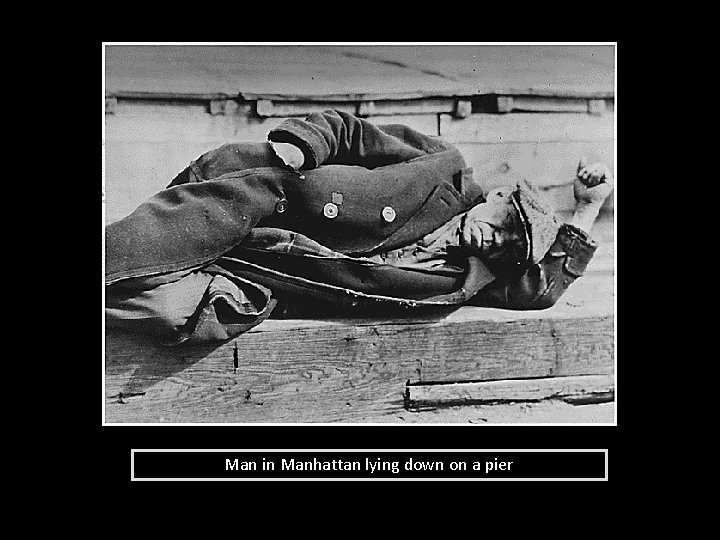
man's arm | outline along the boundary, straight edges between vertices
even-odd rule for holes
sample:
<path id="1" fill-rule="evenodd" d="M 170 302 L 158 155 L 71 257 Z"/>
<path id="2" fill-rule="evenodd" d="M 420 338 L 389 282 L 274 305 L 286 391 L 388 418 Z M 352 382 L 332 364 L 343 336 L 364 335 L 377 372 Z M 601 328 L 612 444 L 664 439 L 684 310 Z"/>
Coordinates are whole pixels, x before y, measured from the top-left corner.
<path id="1" fill-rule="evenodd" d="M 604 202 L 614 188 L 614 180 L 610 170 L 604 163 L 596 163 L 587 167 L 585 158 L 580 159 L 574 184 L 574 196 L 577 204 L 570 224 L 589 234 Z"/>
<path id="2" fill-rule="evenodd" d="M 275 215 L 277 205 L 284 197 L 282 186 L 282 174 L 256 174 L 240 171 L 202 182 L 187 183 L 161 191 L 138 206 L 132 213 L 120 220 L 105 226 L 105 277 L 107 285 L 126 279 L 187 269 L 197 269 L 216 259 L 240 242 L 262 219 Z"/>
<path id="3" fill-rule="evenodd" d="M 403 162 L 430 152 L 445 149 L 445 143 L 404 126 L 377 126 L 365 120 L 343 112 L 331 110 L 309 115 L 305 120 L 289 119 L 268 133 L 268 139 L 276 152 L 288 165 L 298 170 L 312 169 L 324 164 L 356 165 L 371 168 Z"/>
<path id="4" fill-rule="evenodd" d="M 574 187 L 576 203 L 575 211 L 569 223 L 563 224 L 558 231 L 555 241 L 542 260 L 525 271 L 521 276 L 497 280 L 484 289 L 473 300 L 471 304 L 521 310 L 544 309 L 553 306 L 575 280 L 583 275 L 597 248 L 597 243 L 591 238 L 590 233 L 602 205 L 614 188 L 614 182 L 610 170 L 603 164 L 585 165 L 585 160 L 581 159 L 577 171 Z"/>

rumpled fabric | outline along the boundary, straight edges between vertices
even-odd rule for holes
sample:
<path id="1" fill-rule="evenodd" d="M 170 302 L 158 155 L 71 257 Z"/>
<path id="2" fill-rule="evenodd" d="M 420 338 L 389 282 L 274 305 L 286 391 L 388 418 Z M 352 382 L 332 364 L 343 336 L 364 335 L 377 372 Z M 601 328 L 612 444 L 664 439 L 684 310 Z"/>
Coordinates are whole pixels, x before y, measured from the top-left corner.
<path id="1" fill-rule="evenodd" d="M 277 304 L 278 299 L 273 290 L 282 296 L 282 287 L 272 289 L 264 284 L 262 270 L 275 275 L 265 280 L 285 276 L 291 281 L 303 280 L 308 289 L 322 297 L 323 292 L 338 300 L 348 299 L 354 305 L 363 303 L 376 306 L 380 301 L 389 307 L 427 305 L 454 305 L 466 300 L 472 292 L 462 288 L 468 269 L 458 266 L 445 267 L 437 262 L 445 259 L 447 246 L 454 244 L 456 223 L 452 221 L 422 242 L 427 259 L 435 261 L 431 268 L 424 264 L 428 260 L 395 265 L 363 257 L 353 257 L 334 251 L 299 233 L 276 228 L 258 227 L 249 232 L 241 244 L 213 263 L 198 270 L 187 270 L 122 280 L 106 288 L 106 321 L 109 326 L 138 330 L 155 335 L 165 345 L 230 339 L 254 327 L 270 316 Z M 362 267 L 387 270 L 389 285 L 383 287 L 383 281 L 359 283 L 353 281 L 359 274 L 362 281 Z M 480 278 L 472 280 L 479 288 L 495 278 L 481 273 Z M 238 264 L 249 264 L 247 272 L 238 271 Z M 408 275 L 406 288 L 398 276 Z M 316 275 L 323 275 L 323 281 L 313 281 Z M 394 296 L 395 290 L 407 297 Z"/>

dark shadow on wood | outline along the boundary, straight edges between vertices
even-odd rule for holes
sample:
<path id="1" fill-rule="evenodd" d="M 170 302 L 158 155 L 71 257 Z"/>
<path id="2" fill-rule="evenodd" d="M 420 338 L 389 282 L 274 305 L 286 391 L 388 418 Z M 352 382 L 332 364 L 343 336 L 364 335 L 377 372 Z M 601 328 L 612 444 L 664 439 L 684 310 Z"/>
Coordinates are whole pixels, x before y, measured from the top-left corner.
<path id="1" fill-rule="evenodd" d="M 121 377 L 132 370 L 132 374 L 120 390 L 114 389 L 108 391 L 107 399 L 116 400 L 120 403 L 144 395 L 148 388 L 181 372 L 199 362 L 237 337 L 204 344 L 183 344 L 175 346 L 164 345 L 156 338 L 151 335 L 117 328 L 107 328 L 105 336 L 105 369 L 106 377 Z M 271 319 L 297 320 L 300 327 L 307 320 L 334 322 L 350 325 L 397 324 L 439 322 L 456 310 L 459 306 L 417 308 L 412 310 L 402 309 L 389 310 L 385 307 L 377 310 L 365 309 L 337 309 L 327 304 L 292 303 L 277 307 Z"/>
<path id="2" fill-rule="evenodd" d="M 143 395 L 148 388 L 194 365 L 231 340 L 211 342 L 213 343 L 173 346 L 164 346 L 151 336 L 109 327 L 105 335 L 105 369 L 106 377 L 119 376 L 132 370 L 132 374 L 125 385 L 118 391 L 113 391 L 105 397 L 123 402 L 130 398 Z"/>
<path id="3" fill-rule="evenodd" d="M 412 321 L 425 322 L 435 322 L 440 321 L 459 309 L 460 305 L 446 306 L 416 306 L 411 308 L 388 304 L 364 305 L 353 308 L 346 305 L 334 305 L 330 303 L 317 301 L 311 303 L 306 300 L 288 298 L 279 300 L 277 306 L 270 317 L 272 319 L 307 319 L 329 321 L 341 321 L 347 323 L 360 321 L 364 324 L 372 324 L 391 320 L 400 323 Z"/>

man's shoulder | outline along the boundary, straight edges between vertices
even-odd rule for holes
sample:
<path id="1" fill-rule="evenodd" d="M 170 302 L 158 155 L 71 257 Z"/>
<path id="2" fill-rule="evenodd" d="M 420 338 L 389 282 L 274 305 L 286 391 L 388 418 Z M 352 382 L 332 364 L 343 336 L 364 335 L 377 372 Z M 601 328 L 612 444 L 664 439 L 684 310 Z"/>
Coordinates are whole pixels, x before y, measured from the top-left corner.
<path id="1" fill-rule="evenodd" d="M 426 134 L 404 124 L 384 124 L 378 126 L 380 130 L 387 134 L 392 136 L 417 149 L 427 153 L 436 153 L 456 149 L 453 145 L 438 135 Z"/>

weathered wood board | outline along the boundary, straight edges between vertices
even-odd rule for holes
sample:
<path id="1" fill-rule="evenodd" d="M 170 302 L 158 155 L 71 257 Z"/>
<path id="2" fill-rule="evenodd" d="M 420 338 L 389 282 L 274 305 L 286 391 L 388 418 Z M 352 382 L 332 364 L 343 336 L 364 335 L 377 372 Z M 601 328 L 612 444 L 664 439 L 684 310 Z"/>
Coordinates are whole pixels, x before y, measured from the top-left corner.
<path id="1" fill-rule="evenodd" d="M 389 415 L 380 416 L 375 420 L 369 417 L 369 421 L 399 424 L 415 424 L 490 425 L 494 424 L 511 425 L 565 424 L 586 425 L 612 425 L 616 423 L 616 401 L 597 403 L 569 403 L 559 399 L 546 399 L 538 402 L 508 402 L 481 404 L 469 404 L 434 407 L 411 408 Z"/>
<path id="2" fill-rule="evenodd" d="M 515 402 L 535 402 L 550 399 L 557 399 L 572 403 L 595 403 L 608 402 L 614 400 L 614 375 L 584 375 L 576 376 L 546 377 L 526 379 L 511 379 L 474 382 L 419 384 L 407 384 L 405 396 L 405 406 L 407 410 L 431 407 L 446 407 L 456 405 Z"/>
<path id="3" fill-rule="evenodd" d="M 267 94 L 319 97 L 323 95 L 424 95 L 501 92 L 528 94 L 579 95 L 597 96 L 612 95 L 614 87 L 615 47 L 611 45 L 592 46 L 586 45 L 441 45 L 435 44 L 393 45 L 271 45 L 220 46 L 216 45 L 123 45 L 105 46 L 105 72 L 107 93 L 188 94 Z"/>
<path id="4" fill-rule="evenodd" d="M 369 415 L 387 414 L 403 409 L 406 382 L 444 382 L 556 376 L 609 374 L 613 372 L 614 319 L 612 315 L 581 318 L 524 318 L 499 322 L 480 315 L 475 309 L 465 308 L 464 320 L 427 322 L 411 321 L 384 322 L 360 321 L 284 329 L 268 320 L 256 330 L 215 348 L 159 349 L 142 340 L 108 332 L 106 339 L 106 421 L 147 422 L 361 422 Z M 238 370 L 233 369 L 233 343 L 240 349 Z"/>
<path id="5" fill-rule="evenodd" d="M 517 113 L 513 114 L 475 114 L 467 118 L 458 119 L 446 114 L 440 116 L 440 135 L 451 143 L 504 144 L 523 142 L 530 143 L 573 142 L 612 142 L 614 138 L 614 114 L 608 113 L 601 116 L 573 113 L 556 114 L 548 113 Z"/>

